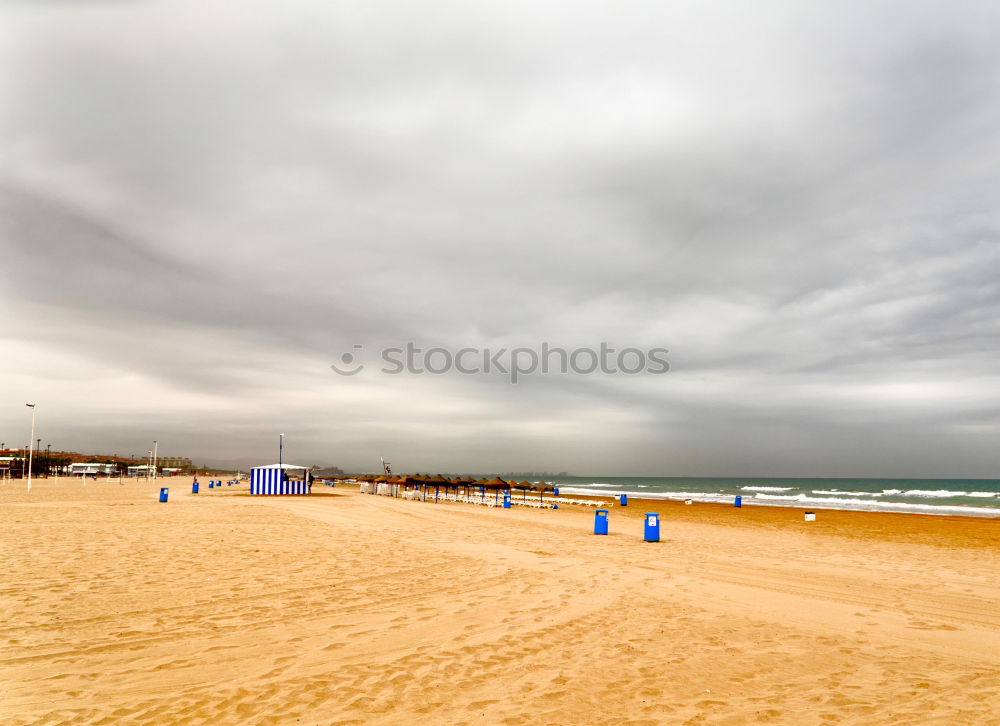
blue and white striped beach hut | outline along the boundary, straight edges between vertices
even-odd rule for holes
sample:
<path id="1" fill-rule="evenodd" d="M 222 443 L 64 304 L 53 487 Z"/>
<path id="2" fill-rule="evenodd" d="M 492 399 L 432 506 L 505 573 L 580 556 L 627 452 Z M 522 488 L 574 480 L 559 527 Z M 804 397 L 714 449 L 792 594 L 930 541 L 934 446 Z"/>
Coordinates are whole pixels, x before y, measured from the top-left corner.
<path id="1" fill-rule="evenodd" d="M 288 495 L 309 494 L 308 480 L 310 476 L 308 467 L 285 464 L 274 464 L 250 469 L 250 494 L 255 495 Z M 288 475 L 290 469 L 301 475 L 301 480 L 290 480 Z"/>

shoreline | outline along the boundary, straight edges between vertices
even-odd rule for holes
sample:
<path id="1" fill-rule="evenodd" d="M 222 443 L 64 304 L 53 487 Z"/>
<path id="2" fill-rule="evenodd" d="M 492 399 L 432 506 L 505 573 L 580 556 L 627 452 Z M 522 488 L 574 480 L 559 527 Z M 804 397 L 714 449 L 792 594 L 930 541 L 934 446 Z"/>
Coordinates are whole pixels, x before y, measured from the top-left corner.
<path id="1" fill-rule="evenodd" d="M 801 500 L 794 497 L 784 497 L 773 495 L 768 499 L 761 499 L 753 492 L 741 494 L 711 495 L 691 491 L 689 496 L 683 496 L 673 493 L 659 495 L 628 490 L 615 490 L 596 494 L 594 490 L 569 486 L 561 487 L 571 497 L 617 498 L 621 494 L 627 494 L 630 499 L 643 499 L 651 501 L 682 501 L 690 497 L 694 502 L 731 505 L 736 496 L 742 496 L 743 506 L 751 506 L 813 510 L 918 514 L 934 516 L 959 516 L 973 518 L 1000 518 L 1000 507 L 990 507 L 970 505 L 945 505 L 922 502 L 891 502 L 859 498 L 841 499 L 818 497 Z"/>
<path id="2" fill-rule="evenodd" d="M 741 527 L 759 527 L 860 538 L 872 537 L 889 541 L 920 541 L 928 544 L 945 543 L 954 536 L 971 546 L 1000 547 L 1000 523 L 993 518 L 972 516 L 830 509 L 744 504 L 738 508 L 730 504 L 694 501 L 690 506 L 676 500 L 629 498 L 627 507 L 621 507 L 615 500 L 609 508 L 609 516 L 641 519 L 647 511 L 660 513 L 665 526 L 671 521 L 704 522 L 708 517 L 722 524 Z M 585 499 L 608 502 L 606 497 L 573 495 L 573 499 Z M 816 511 L 817 519 L 813 522 L 804 522 L 805 511 Z M 565 505 L 575 509 L 588 509 L 575 505 Z"/>

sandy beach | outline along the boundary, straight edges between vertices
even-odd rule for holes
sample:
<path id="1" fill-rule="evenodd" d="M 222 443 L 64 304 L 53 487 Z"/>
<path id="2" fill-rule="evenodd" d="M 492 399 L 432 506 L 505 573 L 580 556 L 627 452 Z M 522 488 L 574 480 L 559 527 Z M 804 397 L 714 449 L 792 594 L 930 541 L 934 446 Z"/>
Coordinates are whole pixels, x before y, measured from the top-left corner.
<path id="1" fill-rule="evenodd" d="M 802 510 L 636 501 L 610 511 L 610 536 L 592 535 L 593 509 L 573 506 L 551 510 L 426 503 L 359 494 L 357 488 L 315 486 L 309 497 L 250 497 L 245 484 L 190 495 L 190 479 L 170 478 L 159 482 L 38 480 L 29 494 L 18 480 L 0 488 L 0 544 L 5 568 L 0 583 L 0 722 L 7 724 L 110 723 L 489 724 L 870 724 L 877 723 L 1000 724 L 1000 520 L 822 511 L 814 523 L 803 523 Z M 642 542 L 642 515 L 647 510 L 662 514 L 662 542 Z M 170 487 L 170 502 L 157 502 L 158 486 Z"/>

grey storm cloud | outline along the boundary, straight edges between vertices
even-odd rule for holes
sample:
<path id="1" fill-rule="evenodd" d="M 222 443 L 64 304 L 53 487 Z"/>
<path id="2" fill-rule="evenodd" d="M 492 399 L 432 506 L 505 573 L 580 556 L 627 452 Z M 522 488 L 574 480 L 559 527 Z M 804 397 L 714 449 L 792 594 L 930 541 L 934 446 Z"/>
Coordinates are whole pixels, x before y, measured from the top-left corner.
<path id="1" fill-rule="evenodd" d="M 205 460 L 249 463 L 269 456 L 273 431 L 285 431 L 301 457 L 365 470 L 383 453 L 407 469 L 462 470 L 534 469 L 647 474 L 986 476 L 995 474 L 1000 323 L 998 189 L 1000 14 L 990 3 L 746 4 L 647 3 L 365 4 L 109 1 L 0 4 L 0 186 L 3 330 L 1 438 L 17 440 L 23 398 L 40 399 L 40 421 L 81 450 L 141 450 L 152 437 Z M 515 386 L 491 376 L 383 376 L 373 363 L 380 349 L 408 341 L 425 347 L 618 346 L 670 348 L 671 373 L 660 376 L 531 375 Z M 335 375 L 328 365 L 363 345 L 369 368 L 352 379 Z"/>

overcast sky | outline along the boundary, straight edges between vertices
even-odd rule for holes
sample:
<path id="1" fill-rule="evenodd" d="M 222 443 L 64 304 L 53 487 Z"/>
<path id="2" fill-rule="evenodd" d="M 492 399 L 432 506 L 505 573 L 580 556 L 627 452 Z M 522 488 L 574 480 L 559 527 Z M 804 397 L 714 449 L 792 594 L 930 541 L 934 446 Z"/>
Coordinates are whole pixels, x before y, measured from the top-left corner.
<path id="1" fill-rule="evenodd" d="M 285 461 L 372 471 L 381 455 L 407 471 L 562 471 L 607 475 L 1000 477 L 1000 163 L 1000 7 L 991 2 L 437 2 L 0 0 L 0 441 L 20 447 L 30 435 L 27 401 L 36 402 L 42 447 L 142 455 L 156 438 L 160 454 L 242 465 L 274 462 L 279 431 L 286 434 Z M 536 374 L 513 384 L 502 374 L 387 375 L 379 371 L 378 350 L 411 342 L 422 348 L 597 347 L 669 348 L 669 374 Z M 342 377 L 329 367 L 353 350 L 365 370 Z"/>

